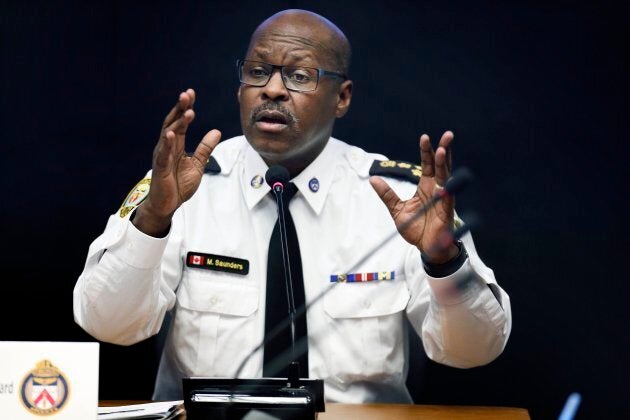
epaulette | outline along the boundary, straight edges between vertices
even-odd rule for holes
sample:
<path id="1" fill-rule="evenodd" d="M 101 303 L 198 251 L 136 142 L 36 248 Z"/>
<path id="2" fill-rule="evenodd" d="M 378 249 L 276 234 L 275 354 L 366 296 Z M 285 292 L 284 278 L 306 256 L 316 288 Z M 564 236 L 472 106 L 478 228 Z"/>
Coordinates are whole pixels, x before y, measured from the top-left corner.
<path id="1" fill-rule="evenodd" d="M 210 156 L 206 165 L 204 172 L 205 173 L 217 174 L 221 172 L 221 168 L 216 159 L 212 156 Z"/>
<path id="2" fill-rule="evenodd" d="M 422 174 L 422 170 L 421 166 L 406 162 L 389 160 L 374 160 L 370 168 L 369 173 L 370 176 L 376 175 L 396 178 L 408 181 L 417 184 L 419 181 Z"/>

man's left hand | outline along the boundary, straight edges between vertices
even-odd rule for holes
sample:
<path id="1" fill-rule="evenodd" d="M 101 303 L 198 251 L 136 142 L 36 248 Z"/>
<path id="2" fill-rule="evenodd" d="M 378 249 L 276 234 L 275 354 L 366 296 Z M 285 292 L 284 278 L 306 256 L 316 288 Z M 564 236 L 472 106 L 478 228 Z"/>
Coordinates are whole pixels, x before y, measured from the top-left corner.
<path id="1" fill-rule="evenodd" d="M 389 210 L 399 232 L 406 241 L 415 246 L 423 253 L 430 263 L 437 264 L 442 264 L 457 256 L 459 250 L 451 240 L 444 240 L 450 237 L 454 216 L 454 198 L 447 194 L 423 215 L 416 217 L 417 211 L 435 196 L 444 186 L 450 175 L 451 169 L 451 156 L 450 145 L 454 137 L 452 131 L 446 131 L 442 136 L 438 148 L 434 151 L 428 135 L 424 134 L 420 137 L 420 157 L 422 168 L 422 174 L 414 196 L 403 202 L 384 180 L 376 176 L 370 177 L 370 183 Z"/>

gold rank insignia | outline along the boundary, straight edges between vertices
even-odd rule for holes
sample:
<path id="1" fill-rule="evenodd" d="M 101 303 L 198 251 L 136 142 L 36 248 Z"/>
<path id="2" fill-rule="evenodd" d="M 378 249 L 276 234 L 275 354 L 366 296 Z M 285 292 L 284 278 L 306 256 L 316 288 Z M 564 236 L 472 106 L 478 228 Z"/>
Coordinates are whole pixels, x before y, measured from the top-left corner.
<path id="1" fill-rule="evenodd" d="M 417 184 L 419 181 L 422 174 L 422 167 L 408 162 L 391 160 L 375 160 L 370 168 L 369 175 L 371 176 L 375 175 L 396 178 L 408 181 Z"/>
<path id="2" fill-rule="evenodd" d="M 151 178 L 144 178 L 131 190 L 120 207 L 119 214 L 121 218 L 126 217 L 129 213 L 137 207 L 145 200 L 148 195 L 150 188 Z"/>

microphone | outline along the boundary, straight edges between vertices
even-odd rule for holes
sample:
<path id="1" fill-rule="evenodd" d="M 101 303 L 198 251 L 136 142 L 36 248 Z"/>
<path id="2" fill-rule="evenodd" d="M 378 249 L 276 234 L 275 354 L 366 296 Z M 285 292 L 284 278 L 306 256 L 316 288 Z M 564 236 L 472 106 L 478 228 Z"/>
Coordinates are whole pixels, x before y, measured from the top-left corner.
<path id="1" fill-rule="evenodd" d="M 268 169 L 265 175 L 265 179 L 268 184 L 276 193 L 278 189 L 283 192 L 284 186 L 290 181 L 290 176 L 287 169 L 279 165 L 274 165 Z"/>
<path id="2" fill-rule="evenodd" d="M 282 254 L 284 276 L 290 326 L 292 356 L 288 371 L 289 373 L 289 383 L 296 382 L 299 378 L 299 366 L 296 360 L 296 350 L 295 346 L 296 340 L 296 331 L 295 316 L 296 312 L 293 287 L 293 282 L 291 274 L 290 262 L 283 199 L 283 192 L 290 179 L 289 171 L 284 167 L 279 165 L 274 165 L 268 169 L 265 175 L 265 180 L 274 192 L 276 199 Z"/>
<path id="3" fill-rule="evenodd" d="M 470 170 L 466 167 L 462 167 L 455 170 L 452 175 L 447 181 L 444 187 L 444 189 L 448 195 L 453 195 L 460 192 L 470 185 L 474 179 L 472 174 Z"/>
<path id="4" fill-rule="evenodd" d="M 443 188 L 436 193 L 423 207 L 426 210 L 434 205 L 446 196 L 452 196 L 466 188 L 472 182 L 473 178 L 472 173 L 467 168 L 463 167 L 456 170 L 447 181 Z M 407 227 L 405 223 L 404 227 Z"/>
<path id="5" fill-rule="evenodd" d="M 569 396 L 557 420 L 573 420 L 581 402 L 581 394 L 576 392 L 572 392 Z"/>
<path id="6" fill-rule="evenodd" d="M 401 225 L 399 229 L 403 230 L 418 218 L 424 214 L 446 196 L 455 194 L 465 189 L 472 182 L 473 178 L 472 173 L 466 168 L 461 168 L 453 172 L 443 189 L 439 192 L 420 208 L 416 212 L 410 219 Z M 245 366 L 252 356 L 266 345 L 268 341 L 272 340 L 290 324 L 294 328 L 296 318 L 304 315 L 308 309 L 331 291 L 340 283 L 336 282 L 326 288 L 310 301 L 299 307 L 292 316 L 282 322 L 278 323 L 263 340 L 243 360 L 239 365 L 234 376 L 237 379 Z M 358 261 L 351 265 L 348 272 L 352 272 L 356 269 L 381 247 L 385 244 L 399 235 L 398 230 L 395 229 L 391 234 L 386 237 L 375 246 L 363 255 Z M 454 231 L 446 238 L 440 238 L 443 244 L 447 241 L 451 242 L 458 239 L 470 230 L 477 220 L 473 218 L 473 223 L 465 224 Z M 296 344 L 292 342 L 292 353 L 295 358 L 299 357 L 304 351 L 306 347 L 304 343 L 298 343 L 298 348 L 296 351 Z M 267 172 L 265 177 L 269 185 L 271 177 L 267 177 L 274 167 L 273 166 Z M 462 279 L 461 283 L 465 284 L 469 279 Z M 277 173 L 275 169 L 273 173 Z M 276 365 L 273 361 L 272 364 Z"/>

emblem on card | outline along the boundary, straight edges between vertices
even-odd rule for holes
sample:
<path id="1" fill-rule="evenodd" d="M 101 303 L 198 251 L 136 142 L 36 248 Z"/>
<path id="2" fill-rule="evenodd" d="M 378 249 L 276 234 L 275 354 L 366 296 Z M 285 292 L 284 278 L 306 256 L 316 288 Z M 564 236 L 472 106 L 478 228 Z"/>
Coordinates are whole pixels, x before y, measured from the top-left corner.
<path id="1" fill-rule="evenodd" d="M 41 360 L 25 377 L 20 387 L 20 399 L 25 408 L 32 414 L 39 416 L 46 416 L 54 414 L 62 410 L 68 401 L 70 392 L 68 382 L 66 378 L 61 371 L 48 360 Z"/>
<path id="2" fill-rule="evenodd" d="M 130 212 L 141 204 L 145 200 L 149 193 L 151 181 L 151 178 L 145 178 L 138 183 L 129 193 L 121 206 L 119 214 L 121 218 L 126 217 Z"/>

